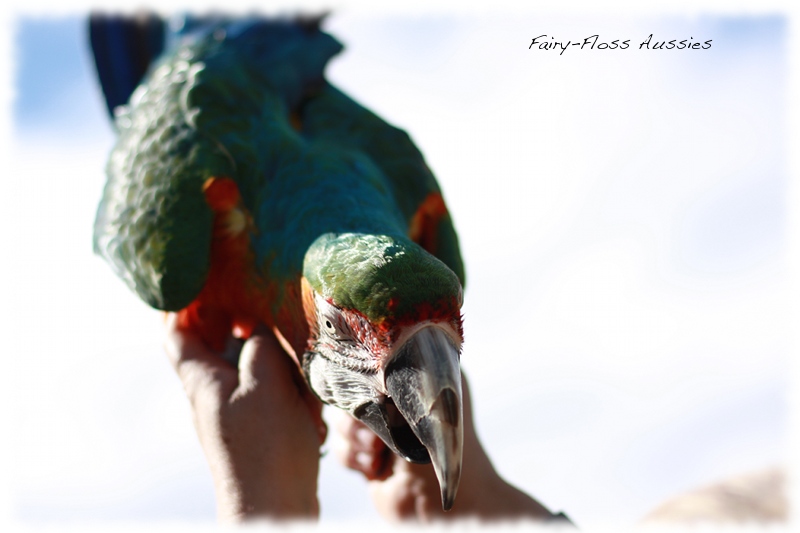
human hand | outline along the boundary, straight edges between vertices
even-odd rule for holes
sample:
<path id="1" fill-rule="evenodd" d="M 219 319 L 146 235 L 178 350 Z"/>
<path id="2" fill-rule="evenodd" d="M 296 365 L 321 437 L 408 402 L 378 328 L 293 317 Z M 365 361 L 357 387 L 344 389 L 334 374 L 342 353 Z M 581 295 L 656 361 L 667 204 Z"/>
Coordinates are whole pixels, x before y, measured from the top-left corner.
<path id="1" fill-rule="evenodd" d="M 237 369 L 209 349 L 191 332 L 180 328 L 175 315 L 168 315 L 166 351 L 182 382 L 191 404 L 195 428 L 209 464 L 214 482 L 219 517 L 223 521 L 241 521 L 252 518 L 291 519 L 318 518 L 317 482 L 321 446 L 328 431 L 321 417 L 322 404 L 308 388 L 296 364 L 284 351 L 273 334 L 264 327 L 243 344 Z"/>
<path id="2" fill-rule="evenodd" d="M 365 425 L 343 412 L 336 411 L 333 447 L 339 460 L 346 466 L 362 473 L 367 478 L 372 499 L 379 513 L 390 521 L 404 521 L 408 520 L 424 522 L 469 518 L 487 521 L 528 519 L 533 520 L 550 520 L 557 517 L 531 497 L 504 481 L 495 470 L 478 439 L 473 423 L 470 392 L 466 379 L 462 376 L 464 435 L 462 474 L 454 506 L 449 512 L 442 511 L 439 486 L 432 465 L 413 464 L 398 457 Z"/>

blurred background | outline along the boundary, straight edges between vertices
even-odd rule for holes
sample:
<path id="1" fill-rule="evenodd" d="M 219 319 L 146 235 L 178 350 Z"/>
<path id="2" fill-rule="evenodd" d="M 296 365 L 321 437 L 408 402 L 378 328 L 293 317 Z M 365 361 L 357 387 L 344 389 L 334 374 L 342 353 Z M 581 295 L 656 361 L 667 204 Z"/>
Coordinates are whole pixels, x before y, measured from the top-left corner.
<path id="1" fill-rule="evenodd" d="M 471 382 L 478 433 L 502 476 L 555 510 L 565 510 L 579 526 L 633 523 L 667 498 L 698 486 L 788 461 L 790 369 L 789 281 L 787 267 L 788 103 L 787 20 L 779 16 L 561 16 L 509 11 L 486 15 L 444 9 L 414 14 L 340 9 L 323 26 L 347 46 L 326 71 L 331 81 L 364 105 L 411 134 L 439 179 L 459 233 L 467 270 L 463 367 Z M 104 182 L 104 163 L 114 139 L 88 49 L 86 12 L 53 17 L 13 17 L 14 92 L 10 172 L 3 181 L 2 230 L 12 276 L 3 290 L 8 309 L 6 394 L 11 426 L 5 459 L 12 520 L 27 525 L 121 522 L 215 522 L 211 478 L 192 426 L 187 399 L 162 350 L 162 316 L 139 301 L 91 250 L 92 221 Z M 322 521 L 377 521 L 363 479 L 339 465 L 331 453 L 323 458 L 320 482 Z M 598 43 L 631 40 L 627 50 L 539 50 L 528 46 L 538 35 L 574 42 L 598 34 Z M 646 50 L 638 47 L 652 33 L 652 41 L 713 40 L 708 50 Z"/>

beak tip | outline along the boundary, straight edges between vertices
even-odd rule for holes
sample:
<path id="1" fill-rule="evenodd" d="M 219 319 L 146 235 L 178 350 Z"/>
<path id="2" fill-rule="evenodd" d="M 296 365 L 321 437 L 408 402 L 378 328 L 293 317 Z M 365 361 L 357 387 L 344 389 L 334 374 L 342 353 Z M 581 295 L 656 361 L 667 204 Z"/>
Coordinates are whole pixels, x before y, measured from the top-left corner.
<path id="1" fill-rule="evenodd" d="M 455 498 L 455 494 L 447 494 L 448 491 L 442 490 L 442 506 L 444 511 L 450 511 L 453 506 Z"/>

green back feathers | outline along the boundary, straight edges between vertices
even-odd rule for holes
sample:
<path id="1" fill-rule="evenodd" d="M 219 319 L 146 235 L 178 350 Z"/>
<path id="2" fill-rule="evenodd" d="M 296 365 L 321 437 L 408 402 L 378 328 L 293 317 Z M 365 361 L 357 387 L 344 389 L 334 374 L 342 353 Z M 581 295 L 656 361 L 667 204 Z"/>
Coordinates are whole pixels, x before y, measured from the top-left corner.
<path id="1" fill-rule="evenodd" d="M 249 208 L 263 195 L 264 181 L 274 168 L 278 155 L 296 150 L 299 138 L 288 123 L 289 110 L 311 87 L 321 85 L 324 65 L 342 46 L 331 37 L 317 30 L 286 21 L 254 19 L 241 21 L 222 21 L 190 36 L 161 60 L 131 98 L 128 106 L 119 109 L 116 124 L 119 137 L 106 168 L 108 179 L 95 221 L 94 248 L 151 307 L 175 311 L 188 305 L 200 292 L 209 269 L 213 215 L 202 193 L 203 182 L 214 175 L 234 178 Z"/>

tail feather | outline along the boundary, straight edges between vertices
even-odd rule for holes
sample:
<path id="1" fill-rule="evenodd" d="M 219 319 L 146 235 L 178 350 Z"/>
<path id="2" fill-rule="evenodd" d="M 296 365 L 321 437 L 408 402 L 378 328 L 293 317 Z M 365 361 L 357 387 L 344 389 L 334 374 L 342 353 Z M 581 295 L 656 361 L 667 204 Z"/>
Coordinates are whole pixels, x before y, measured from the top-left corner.
<path id="1" fill-rule="evenodd" d="M 90 42 L 98 74 L 109 112 L 112 117 L 117 106 L 125 104 L 148 70 L 150 65 L 163 51 L 165 38 L 165 22 L 153 13 L 144 13 L 131 17 L 94 13 L 90 16 L 89 25 Z"/>
<path id="2" fill-rule="evenodd" d="M 297 106 L 307 92 L 317 89 L 322 84 L 322 72 L 327 61 L 342 49 L 342 45 L 328 35 L 320 32 L 320 24 L 328 14 L 280 19 L 272 19 L 253 16 L 236 19 L 219 15 L 194 16 L 180 15 L 166 21 L 155 13 L 143 12 L 133 16 L 92 13 L 89 22 L 90 44 L 109 113 L 113 118 L 115 108 L 127 103 L 132 93 L 143 80 L 151 65 L 166 49 L 170 49 L 183 39 L 197 39 L 220 30 L 229 38 L 236 41 L 236 46 L 255 70 L 263 72 L 287 100 L 291 107 Z M 291 71 L 274 67 L 278 64 L 292 65 Z"/>

